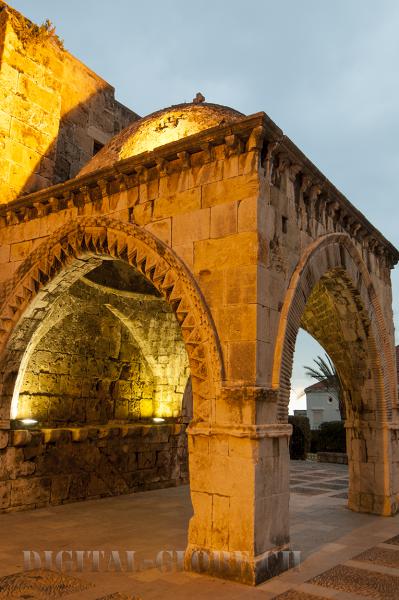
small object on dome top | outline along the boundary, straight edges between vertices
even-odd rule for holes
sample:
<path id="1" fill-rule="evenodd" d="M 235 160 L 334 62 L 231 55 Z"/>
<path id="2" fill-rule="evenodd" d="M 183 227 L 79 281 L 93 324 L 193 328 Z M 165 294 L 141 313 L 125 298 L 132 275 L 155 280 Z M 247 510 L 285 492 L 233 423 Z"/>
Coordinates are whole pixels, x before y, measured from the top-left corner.
<path id="1" fill-rule="evenodd" d="M 198 92 L 193 100 L 193 104 L 199 104 L 205 101 L 205 98 L 201 92 Z"/>

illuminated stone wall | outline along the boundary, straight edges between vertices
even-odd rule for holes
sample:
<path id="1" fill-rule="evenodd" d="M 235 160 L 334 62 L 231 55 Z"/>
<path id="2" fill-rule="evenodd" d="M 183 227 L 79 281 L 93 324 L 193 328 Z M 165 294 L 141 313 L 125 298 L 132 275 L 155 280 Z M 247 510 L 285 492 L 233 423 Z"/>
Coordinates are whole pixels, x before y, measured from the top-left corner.
<path id="1" fill-rule="evenodd" d="M 22 193 L 28 193 L 74 177 L 91 157 L 98 144 L 103 144 L 138 116 L 115 100 L 113 88 L 65 50 L 56 35 L 43 27 L 39 28 L 0 0 L 0 132 L 1 140 L 0 203 L 6 203 Z"/>
<path id="2" fill-rule="evenodd" d="M 60 426 L 70 424 L 94 424 L 154 417 L 177 417 L 181 415 L 183 395 L 189 374 L 188 360 L 178 324 L 169 306 L 160 298 L 148 295 L 120 292 L 98 286 L 86 279 L 77 283 L 62 298 L 62 303 L 42 326 L 46 333 L 40 336 L 27 356 L 27 362 L 19 393 L 17 418 L 35 418 L 44 426 Z"/>
<path id="3" fill-rule="evenodd" d="M 13 430 L 6 448 L 0 435 L 0 511 L 10 511 L 178 485 L 188 482 L 188 459 L 186 427 L 191 415 L 188 359 L 178 323 L 169 305 L 160 296 L 150 293 L 152 287 L 134 279 L 118 282 L 121 288 L 134 284 L 142 291 L 131 292 L 103 286 L 85 277 L 77 281 L 54 303 L 50 312 L 42 322 L 25 357 L 17 407 L 17 417 L 38 419 L 41 430 Z M 155 416 L 172 419 L 160 425 L 152 421 Z M 120 275 L 121 271 L 105 269 L 105 274 Z"/>
<path id="4" fill-rule="evenodd" d="M 34 418 L 44 425 L 57 425 L 71 423 L 104 423 L 113 419 L 139 419 L 142 415 L 141 402 L 152 404 L 154 389 L 153 375 L 131 335 L 119 320 L 104 309 L 95 314 L 79 312 L 66 317 L 49 332 L 39 343 L 32 355 L 23 382 L 19 400 L 19 416 Z"/>
<path id="5" fill-rule="evenodd" d="M 30 197 L 18 206 L 0 210 L 0 296 L 4 299 L 0 322 L 0 339 L 3 350 L 0 373 L 3 466 L 10 460 L 17 480 L 6 485 L 33 493 L 37 476 L 47 491 L 52 484 L 40 470 L 30 473 L 28 451 L 15 455 L 15 443 L 10 421 L 13 394 L 26 348 L 58 302 L 59 287 L 65 289 L 90 270 L 91 261 L 118 260 L 144 276 L 175 312 L 190 361 L 194 416 L 188 434 L 191 497 L 194 513 L 189 525 L 187 560 L 202 553 L 208 573 L 256 584 L 285 568 L 282 551 L 289 548 L 289 461 L 288 442 L 291 431 L 287 418 L 292 361 L 296 336 L 301 323 L 327 344 L 326 323 L 341 337 L 335 364 L 350 364 L 348 392 L 352 398 L 348 437 L 350 481 L 349 506 L 355 510 L 387 515 L 397 512 L 399 496 L 396 374 L 393 364 L 393 329 L 390 272 L 399 255 L 374 227 L 341 195 L 263 113 L 207 130 L 102 170 Z M 135 337 L 156 379 L 167 375 L 167 368 L 155 372 L 154 363 L 163 365 L 163 333 L 153 345 L 140 336 L 134 317 L 119 300 L 113 300 L 109 309 Z M 222 572 L 212 558 L 216 549 L 226 556 Z M 152 345 L 162 350 L 152 364 L 150 360 Z M 359 376 L 355 364 L 363 354 L 365 366 Z M 238 550 L 243 561 L 235 561 Z"/>

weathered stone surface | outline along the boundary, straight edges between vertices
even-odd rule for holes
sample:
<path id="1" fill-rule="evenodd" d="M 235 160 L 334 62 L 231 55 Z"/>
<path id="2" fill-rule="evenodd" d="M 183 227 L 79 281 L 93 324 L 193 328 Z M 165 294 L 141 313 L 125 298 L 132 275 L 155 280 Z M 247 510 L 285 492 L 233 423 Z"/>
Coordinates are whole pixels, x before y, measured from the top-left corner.
<path id="1" fill-rule="evenodd" d="M 1 204 L 14 199 L 21 193 L 32 192 L 75 176 L 97 149 L 130 122 L 137 119 L 137 115 L 116 101 L 113 88 L 66 51 L 53 35 L 35 26 L 21 15 L 1 2 L 0 6 L 2 25 L 2 54 L 0 76 L 0 124 L 4 137 L 4 157 L 9 163 L 8 169 L 2 169 L 0 188 Z"/>
<path id="2" fill-rule="evenodd" d="M 37 504 L 48 503 L 50 496 L 51 482 L 51 478 L 47 477 L 43 478 L 19 479 L 12 482 L 11 493 L 11 507 L 31 506 Z"/>
<path id="3" fill-rule="evenodd" d="M 283 552 L 288 546 L 288 441 L 291 431 L 287 418 L 293 355 L 298 328 L 303 327 L 327 349 L 337 368 L 344 387 L 350 479 L 348 506 L 354 510 L 389 515 L 399 510 L 399 451 L 397 382 L 393 358 L 394 335 L 391 302 L 390 269 L 398 260 L 399 254 L 263 113 L 220 121 L 212 131 L 196 126 L 175 137 L 181 119 L 174 106 L 144 121 L 152 143 L 142 155 L 128 152 L 139 142 L 135 134 L 144 122 L 118 137 L 87 166 L 86 175 L 0 208 L 0 385 L 2 426 L 6 432 L 11 416 L 36 416 L 44 426 L 38 437 L 14 433 L 16 445 L 9 445 L 1 451 L 0 479 L 4 484 L 4 510 L 84 499 L 183 483 L 188 477 L 185 425 L 193 418 L 188 428 L 190 483 L 194 514 L 189 526 L 188 567 L 255 584 L 284 568 Z M 111 113 L 103 133 L 115 128 L 116 108 L 105 86 L 98 97 L 98 79 L 93 76 L 93 104 L 80 102 L 87 72 L 76 66 L 75 88 L 58 83 L 71 70 L 71 58 L 56 56 L 41 80 L 35 63 L 26 66 L 17 33 L 11 30 L 4 79 L 9 87 L 2 125 L 11 132 L 7 168 L 14 186 L 24 186 L 24 170 L 14 167 L 23 161 L 34 187 L 45 185 L 53 169 L 56 177 L 71 177 L 85 156 L 89 155 L 88 137 L 98 136 L 105 102 L 111 101 Z M 132 273 L 118 287 L 108 272 L 93 278 L 103 259 Z M 65 118 L 56 153 L 52 143 L 52 128 L 58 126 L 60 114 Z M 182 406 L 188 375 L 192 392 L 192 410 Z M 51 90 L 54 100 L 53 120 L 43 119 Z M 185 105 L 185 113 L 202 114 L 201 123 L 210 109 Z M 115 167 L 111 159 L 123 148 L 125 161 Z M 163 426 L 154 426 L 152 419 L 159 415 L 169 421 Z M 223 565 L 211 554 L 216 550 L 228 558 Z M 133 289 L 136 278 L 145 280 L 147 288 Z M 161 145 L 166 132 L 172 132 L 172 144 Z M 212 105 L 220 117 L 232 111 Z M 46 158 L 34 169 L 36 153 Z M 191 560 L 198 555 L 205 559 L 196 566 Z M 20 93 L 30 94 L 29 107 Z M 245 558 L 236 562 L 237 551 Z"/>

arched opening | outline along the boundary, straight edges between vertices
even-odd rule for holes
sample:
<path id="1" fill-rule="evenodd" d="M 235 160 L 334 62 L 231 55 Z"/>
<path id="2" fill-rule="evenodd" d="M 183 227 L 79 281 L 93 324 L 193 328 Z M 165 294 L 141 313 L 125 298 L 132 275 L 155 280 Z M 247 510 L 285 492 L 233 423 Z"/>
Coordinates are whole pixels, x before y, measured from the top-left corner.
<path id="1" fill-rule="evenodd" d="M 306 252 L 293 275 L 284 303 L 275 352 L 274 375 L 273 383 L 279 390 L 279 420 L 286 422 L 294 350 L 298 332 L 301 327 L 320 343 L 334 363 L 340 380 L 345 411 L 345 421 L 349 470 L 349 508 L 358 511 L 391 514 L 397 511 L 396 498 L 392 495 L 389 453 L 389 425 L 394 409 L 395 390 L 394 381 L 389 371 L 392 364 L 390 341 L 384 330 L 383 319 L 366 269 L 348 237 L 339 233 L 318 241 Z"/>
<path id="2" fill-rule="evenodd" d="M 24 468 L 26 475 L 23 493 L 12 501 L 20 506 L 42 503 L 56 504 L 150 489 L 174 486 L 188 482 L 187 442 L 185 428 L 191 415 L 183 415 L 183 397 L 190 377 L 189 362 L 179 324 L 171 307 L 150 282 L 130 266 L 120 261 L 99 258 L 90 261 L 91 270 L 80 277 L 49 303 L 23 354 L 14 389 L 11 413 L 15 439 L 25 433 L 23 445 L 25 455 Z"/>
<path id="3" fill-rule="evenodd" d="M 24 355 L 14 391 L 11 415 L 13 419 L 35 419 L 44 427 L 114 423 L 159 418 L 177 418 L 181 416 L 182 400 L 189 374 L 188 358 L 179 325 L 171 308 L 152 285 L 133 269 L 120 261 L 102 260 L 98 266 L 75 282 L 58 299 L 41 323 Z"/>
<path id="4" fill-rule="evenodd" d="M 28 259 L 17 275 L 10 298 L 19 300 L 13 309 L 5 302 L 3 316 L 12 312 L 11 327 L 2 331 L 4 343 L 0 370 L 3 430 L 7 432 L 7 419 L 11 417 L 8 447 L 4 450 L 11 478 L 19 481 L 19 493 L 11 494 L 11 507 L 31 507 L 177 485 L 188 481 L 187 444 L 185 430 L 193 415 L 199 420 L 209 418 L 209 402 L 215 383 L 212 373 L 221 366 L 209 355 L 218 348 L 212 341 L 212 324 L 190 276 L 170 251 L 149 234 L 114 222 L 106 226 L 87 219 L 73 227 L 62 230 Z M 28 428 L 26 419 L 34 420 Z"/>

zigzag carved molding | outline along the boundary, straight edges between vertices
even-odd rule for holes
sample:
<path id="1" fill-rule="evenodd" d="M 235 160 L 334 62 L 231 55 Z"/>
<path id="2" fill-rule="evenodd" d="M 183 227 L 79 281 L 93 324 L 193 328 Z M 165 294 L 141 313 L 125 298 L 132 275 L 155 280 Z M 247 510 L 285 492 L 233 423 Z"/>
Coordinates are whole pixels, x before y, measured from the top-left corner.
<path id="1" fill-rule="evenodd" d="M 25 310 L 43 288 L 77 259 L 92 255 L 112 257 L 126 262 L 145 276 L 170 304 L 180 325 L 188 353 L 193 383 L 198 389 L 205 388 L 207 392 L 222 380 L 223 366 L 216 331 L 202 295 L 193 278 L 179 258 L 164 244 L 147 231 L 133 224 L 125 223 L 105 217 L 82 217 L 58 230 L 30 254 L 17 271 L 15 275 L 6 285 L 6 297 L 0 311 L 0 355 L 4 352 L 11 335 Z"/>

